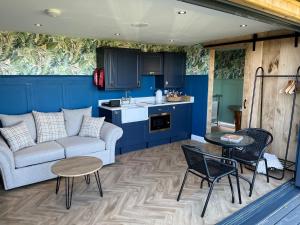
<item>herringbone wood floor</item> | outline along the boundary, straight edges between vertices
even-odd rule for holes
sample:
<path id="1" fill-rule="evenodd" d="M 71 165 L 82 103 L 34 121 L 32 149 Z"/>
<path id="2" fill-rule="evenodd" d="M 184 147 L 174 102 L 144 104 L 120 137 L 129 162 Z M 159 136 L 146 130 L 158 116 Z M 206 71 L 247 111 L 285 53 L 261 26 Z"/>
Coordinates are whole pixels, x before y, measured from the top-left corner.
<path id="1" fill-rule="evenodd" d="M 247 197 L 248 186 L 245 182 L 241 181 L 243 205 L 232 204 L 230 190 L 227 179 L 222 179 L 215 187 L 204 218 L 199 217 L 209 188 L 205 184 L 203 189 L 199 189 L 200 179 L 190 174 L 185 187 L 180 202 L 175 201 L 186 169 L 186 165 L 180 145 L 192 141 L 185 141 L 162 146 L 122 155 L 117 158 L 117 163 L 104 167 L 100 173 L 104 193 L 104 197 L 100 198 L 94 177 L 91 178 L 91 185 L 86 185 L 83 178 L 76 178 L 72 206 L 70 210 L 65 209 L 64 181 L 62 182 L 61 189 L 58 195 L 55 194 L 55 180 L 48 181 L 9 191 L 0 190 L 0 225 L 14 224 L 27 225 L 58 224 L 56 225 L 71 224 L 85 225 L 90 224 L 113 225 L 125 224 L 135 225 L 172 225 L 213 224 L 261 196 L 282 183 L 272 179 L 268 185 L 264 176 L 259 175 L 251 198 Z M 213 146 L 207 146 L 212 151 L 217 151 Z"/>

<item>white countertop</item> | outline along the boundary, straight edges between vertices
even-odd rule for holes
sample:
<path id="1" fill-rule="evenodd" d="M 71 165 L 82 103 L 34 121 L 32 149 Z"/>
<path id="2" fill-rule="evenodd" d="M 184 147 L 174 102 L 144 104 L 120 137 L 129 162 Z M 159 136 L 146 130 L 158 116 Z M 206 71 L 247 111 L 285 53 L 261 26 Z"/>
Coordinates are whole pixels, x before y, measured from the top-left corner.
<path id="1" fill-rule="evenodd" d="M 131 103 L 129 104 L 123 105 L 120 107 L 110 107 L 100 105 L 104 102 L 108 102 L 110 99 L 103 100 L 99 100 L 98 103 L 98 107 L 101 108 L 113 111 L 118 110 L 126 109 L 134 107 L 147 107 L 145 108 L 151 107 L 164 106 L 182 104 L 187 104 L 194 103 L 194 96 L 193 98 L 192 96 L 190 101 L 180 102 L 166 102 L 164 97 L 162 103 L 155 103 L 155 97 L 153 96 L 154 97 L 150 96 L 152 97 L 147 97 L 131 98 Z"/>

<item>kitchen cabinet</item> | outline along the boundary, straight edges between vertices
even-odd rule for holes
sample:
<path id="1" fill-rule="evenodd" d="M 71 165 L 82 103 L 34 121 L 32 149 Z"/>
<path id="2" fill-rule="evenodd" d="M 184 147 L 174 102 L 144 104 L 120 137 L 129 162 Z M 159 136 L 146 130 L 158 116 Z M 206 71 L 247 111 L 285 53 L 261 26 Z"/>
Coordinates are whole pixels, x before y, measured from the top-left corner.
<path id="1" fill-rule="evenodd" d="M 170 114 L 170 129 L 165 129 L 153 131 L 150 131 L 150 120 L 128 123 L 122 123 L 121 118 L 122 110 L 112 110 L 101 108 L 99 110 L 99 116 L 105 116 L 105 121 L 110 122 L 122 128 L 123 130 L 123 135 L 120 140 L 118 140 L 116 147 L 116 154 L 121 154 L 136 150 L 141 150 L 145 148 L 187 139 L 189 139 L 191 135 L 192 129 L 192 104 L 188 103 L 183 104 L 163 105 L 148 107 L 148 112 L 149 118 L 154 115 Z"/>
<path id="2" fill-rule="evenodd" d="M 143 75 L 162 75 L 163 73 L 163 54 L 161 53 L 142 53 L 140 59 L 140 74 Z"/>
<path id="3" fill-rule="evenodd" d="M 105 117 L 105 121 L 112 123 L 122 128 L 123 130 L 123 136 L 117 141 L 116 148 L 116 155 L 122 154 L 125 153 L 139 149 L 143 149 L 146 148 L 147 144 L 146 139 L 146 132 L 148 121 L 143 121 L 128 123 L 123 123 L 122 125 L 121 119 L 121 115 L 122 111 L 120 110 L 111 110 L 100 108 L 99 109 L 99 116 L 101 117 Z"/>
<path id="4" fill-rule="evenodd" d="M 140 51 L 136 49 L 114 48 L 97 48 L 97 68 L 104 68 L 105 76 L 105 90 L 125 90 L 139 88 L 140 86 L 139 68 L 140 56 Z"/>
<path id="5" fill-rule="evenodd" d="M 164 88 L 182 88 L 184 85 L 184 77 L 186 73 L 186 54 L 184 53 L 169 53 L 165 52 L 164 55 Z"/>
<path id="6" fill-rule="evenodd" d="M 183 140 L 187 139 L 191 137 L 192 125 L 192 104 L 179 104 L 177 105 L 173 105 L 171 111 L 171 119 L 172 129 L 171 142 Z"/>

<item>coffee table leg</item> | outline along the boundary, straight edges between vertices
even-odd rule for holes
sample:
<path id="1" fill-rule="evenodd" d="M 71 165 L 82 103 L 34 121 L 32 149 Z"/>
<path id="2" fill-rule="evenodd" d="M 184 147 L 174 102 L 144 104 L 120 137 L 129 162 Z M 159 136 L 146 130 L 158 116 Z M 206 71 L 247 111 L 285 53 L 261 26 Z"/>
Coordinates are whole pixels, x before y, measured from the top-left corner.
<path id="1" fill-rule="evenodd" d="M 66 208 L 69 209 L 70 209 L 72 200 L 73 187 L 74 177 L 71 178 L 67 177 L 65 179 L 65 185 L 66 201 Z M 71 188 L 70 185 L 70 179 L 72 179 L 71 184 Z"/>
<path id="2" fill-rule="evenodd" d="M 59 190 L 61 177 L 59 176 L 57 177 L 56 188 L 56 194 L 57 194 Z"/>
<path id="3" fill-rule="evenodd" d="M 101 197 L 103 197 L 103 194 L 101 184 L 99 173 L 98 171 L 94 173 L 96 180 L 99 191 Z"/>
<path id="4" fill-rule="evenodd" d="M 84 176 L 86 183 L 86 184 L 90 184 L 90 175 L 85 175 L 87 176 Z"/>

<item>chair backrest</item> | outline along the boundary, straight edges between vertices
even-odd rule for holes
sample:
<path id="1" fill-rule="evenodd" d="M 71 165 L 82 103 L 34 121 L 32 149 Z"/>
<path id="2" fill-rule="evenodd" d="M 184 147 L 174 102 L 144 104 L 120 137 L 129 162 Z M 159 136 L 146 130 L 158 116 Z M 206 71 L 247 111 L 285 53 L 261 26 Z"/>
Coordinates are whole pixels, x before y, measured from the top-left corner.
<path id="1" fill-rule="evenodd" d="M 243 151 L 249 152 L 249 153 L 258 157 L 262 156 L 268 146 L 272 143 L 273 139 L 273 137 L 271 133 L 263 129 L 259 128 L 247 128 L 249 129 L 245 129 L 235 132 L 237 134 L 241 134 L 246 135 L 251 137 L 255 140 L 254 143 L 248 146 L 243 148 Z"/>
<path id="2" fill-rule="evenodd" d="M 205 153 L 198 147 L 193 146 L 189 145 L 182 145 L 182 149 L 184 153 L 189 169 L 192 169 L 206 176 L 209 176 L 209 174 L 205 158 Z"/>

